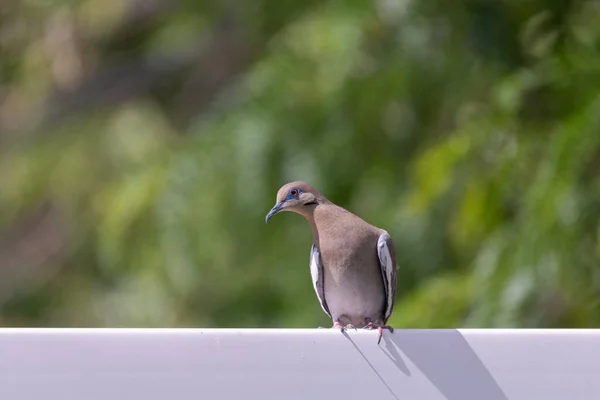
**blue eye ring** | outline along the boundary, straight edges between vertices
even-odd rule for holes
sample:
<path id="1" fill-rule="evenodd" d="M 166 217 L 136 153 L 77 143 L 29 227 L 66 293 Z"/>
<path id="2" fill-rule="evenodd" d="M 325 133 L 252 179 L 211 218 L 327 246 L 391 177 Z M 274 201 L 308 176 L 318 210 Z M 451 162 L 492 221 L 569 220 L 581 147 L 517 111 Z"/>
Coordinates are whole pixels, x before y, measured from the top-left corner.
<path id="1" fill-rule="evenodd" d="M 300 189 L 296 188 L 291 188 L 288 194 L 288 198 L 297 198 L 301 192 Z"/>

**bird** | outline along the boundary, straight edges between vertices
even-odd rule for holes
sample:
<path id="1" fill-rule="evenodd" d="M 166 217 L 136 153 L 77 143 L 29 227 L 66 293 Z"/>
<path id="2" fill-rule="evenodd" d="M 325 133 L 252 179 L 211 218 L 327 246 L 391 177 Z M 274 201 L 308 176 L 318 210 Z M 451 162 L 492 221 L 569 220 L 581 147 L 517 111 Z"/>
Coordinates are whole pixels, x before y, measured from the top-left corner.
<path id="1" fill-rule="evenodd" d="M 293 212 L 302 215 L 308 222 L 313 232 L 313 241 L 310 252 L 310 271 L 313 287 L 322 309 L 332 320 L 333 324 L 332 328 L 339 329 L 343 333 L 347 329 L 377 329 L 379 334 L 377 343 L 380 344 L 384 328 L 393 334 L 394 328 L 386 324 L 394 308 L 397 285 L 397 270 L 395 248 L 389 233 L 368 223 L 354 214 L 330 201 L 309 184 L 302 181 L 295 181 L 283 185 L 277 192 L 275 204 L 264 218 L 267 223 L 275 214 L 285 211 Z"/>

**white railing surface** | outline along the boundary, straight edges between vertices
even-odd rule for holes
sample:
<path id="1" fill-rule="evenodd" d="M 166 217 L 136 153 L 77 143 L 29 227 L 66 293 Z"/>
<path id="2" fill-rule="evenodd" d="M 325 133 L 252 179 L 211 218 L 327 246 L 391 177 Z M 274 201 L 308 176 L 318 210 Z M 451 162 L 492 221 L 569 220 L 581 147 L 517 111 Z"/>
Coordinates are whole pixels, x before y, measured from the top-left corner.
<path id="1" fill-rule="evenodd" d="M 351 330 L 343 334 L 339 330 L 323 329 L 8 329 L 0 329 L 0 399 L 4 400 L 171 399 L 261 399 L 378 399 L 517 400 L 600 399 L 600 330 L 395 330 L 393 334 L 386 332 L 379 346 L 376 331 Z"/>

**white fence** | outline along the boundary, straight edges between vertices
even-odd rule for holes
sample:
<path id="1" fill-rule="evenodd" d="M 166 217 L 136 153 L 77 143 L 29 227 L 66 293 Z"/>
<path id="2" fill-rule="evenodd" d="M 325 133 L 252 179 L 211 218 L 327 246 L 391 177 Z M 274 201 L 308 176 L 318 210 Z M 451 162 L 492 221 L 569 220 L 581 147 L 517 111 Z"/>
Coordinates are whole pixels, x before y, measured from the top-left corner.
<path id="1" fill-rule="evenodd" d="M 386 399 L 509 400 L 600 399 L 600 330 L 397 330 L 392 334 L 385 332 L 381 344 L 377 345 L 377 331 L 349 331 L 344 335 L 337 330 L 201 329 L 0 329 L 0 400 L 41 399 L 45 400 L 190 399 L 330 399 Z"/>

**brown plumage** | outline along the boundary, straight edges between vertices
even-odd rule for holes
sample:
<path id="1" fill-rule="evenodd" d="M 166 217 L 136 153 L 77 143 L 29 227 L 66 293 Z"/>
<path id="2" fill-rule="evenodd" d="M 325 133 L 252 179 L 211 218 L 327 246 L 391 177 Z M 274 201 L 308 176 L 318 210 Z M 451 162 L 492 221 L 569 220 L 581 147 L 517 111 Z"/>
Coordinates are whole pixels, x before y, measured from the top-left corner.
<path id="1" fill-rule="evenodd" d="M 267 221 L 275 214 L 281 211 L 291 211 L 303 215 L 309 223 L 313 233 L 313 245 L 311 251 L 311 273 L 315 291 L 323 309 L 332 319 L 334 328 L 359 327 L 370 329 L 377 328 L 381 334 L 383 328 L 393 330 L 386 325 L 393 308 L 396 289 L 396 263 L 393 243 L 386 231 L 371 225 L 345 209 L 334 204 L 307 183 L 298 181 L 286 184 L 278 191 L 276 204 L 266 217 Z"/>

